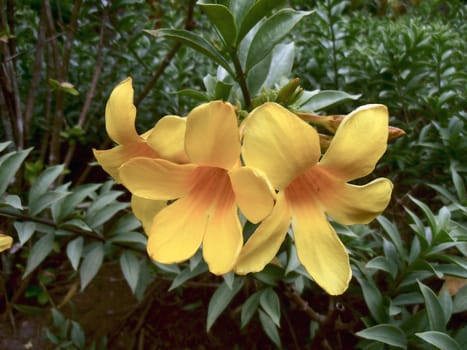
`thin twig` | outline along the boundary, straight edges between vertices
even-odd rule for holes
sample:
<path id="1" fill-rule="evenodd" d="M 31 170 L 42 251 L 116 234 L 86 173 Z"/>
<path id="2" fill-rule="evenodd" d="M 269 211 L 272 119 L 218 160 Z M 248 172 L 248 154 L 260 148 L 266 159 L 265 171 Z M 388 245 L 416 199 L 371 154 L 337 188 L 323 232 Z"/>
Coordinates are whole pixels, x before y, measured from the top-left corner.
<path id="1" fill-rule="evenodd" d="M 43 47 L 45 40 L 46 24 L 44 3 L 41 8 L 39 23 L 38 39 L 35 48 L 35 56 L 32 77 L 28 93 L 24 117 L 25 123 L 25 142 L 27 146 L 30 138 L 31 123 L 33 111 L 34 104 L 37 93 L 37 89 L 40 80 L 43 57 Z"/>
<path id="2" fill-rule="evenodd" d="M 159 66 L 154 75 L 151 79 L 146 85 L 141 93 L 137 97 L 134 103 L 137 107 L 148 94 L 150 90 L 154 87 L 165 70 L 167 68 L 181 46 L 180 42 L 176 42 L 173 46 Z M 194 7 L 196 2 L 195 0 L 190 0 L 190 1 L 184 27 L 188 30 L 194 29 L 193 16 L 194 11 Z"/>

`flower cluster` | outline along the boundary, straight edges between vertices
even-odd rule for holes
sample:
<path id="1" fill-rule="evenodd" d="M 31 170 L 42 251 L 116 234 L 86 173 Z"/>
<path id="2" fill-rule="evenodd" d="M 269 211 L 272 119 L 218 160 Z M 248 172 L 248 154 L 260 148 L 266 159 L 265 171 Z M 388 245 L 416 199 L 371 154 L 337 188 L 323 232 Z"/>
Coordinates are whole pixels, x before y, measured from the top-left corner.
<path id="1" fill-rule="evenodd" d="M 109 137 L 119 145 L 109 150 L 94 150 L 95 157 L 105 170 L 132 193 L 132 208 L 148 236 L 147 251 L 151 258 L 161 263 L 175 263 L 190 259 L 202 245 L 203 256 L 213 274 L 224 274 L 232 270 L 239 274 L 259 271 L 274 259 L 290 227 L 300 261 L 315 281 L 330 294 L 337 295 L 346 291 L 351 275 L 348 253 L 325 215 L 342 224 L 368 223 L 385 209 L 390 199 L 393 184 L 388 179 L 379 178 L 363 186 L 352 185 L 348 182 L 369 175 L 386 149 L 388 134 L 388 111 L 383 105 L 367 105 L 359 108 L 344 118 L 326 152 L 322 155 L 317 131 L 313 127 L 279 104 L 268 102 L 254 109 L 239 128 L 236 108 L 228 102 L 214 101 L 197 106 L 185 117 L 165 116 L 149 131 L 139 136 L 135 128 L 136 109 L 133 103 L 132 80 L 128 78 L 113 90 L 106 107 L 106 126 Z M 241 216 L 258 226 L 245 244 L 242 233 Z"/>

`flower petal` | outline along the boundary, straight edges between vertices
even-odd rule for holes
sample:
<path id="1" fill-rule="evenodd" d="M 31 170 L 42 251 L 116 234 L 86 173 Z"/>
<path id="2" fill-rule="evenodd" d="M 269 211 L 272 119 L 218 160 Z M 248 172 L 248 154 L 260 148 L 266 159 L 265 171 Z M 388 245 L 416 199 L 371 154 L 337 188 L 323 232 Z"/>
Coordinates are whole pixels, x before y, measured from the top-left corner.
<path id="1" fill-rule="evenodd" d="M 184 146 L 184 141 L 186 126 L 186 118 L 182 118 L 177 116 L 165 116 L 159 120 L 148 137 L 147 142 L 159 154 L 161 158 L 177 163 L 187 163 L 188 161 Z"/>
<path id="2" fill-rule="evenodd" d="M 149 234 L 154 218 L 162 209 L 166 207 L 166 201 L 154 200 L 142 198 L 132 194 L 131 201 L 131 205 L 132 211 L 135 216 L 142 224 L 144 231 Z"/>
<path id="3" fill-rule="evenodd" d="M 207 218 L 202 207 L 199 206 L 199 201 L 193 196 L 189 196 L 178 200 L 164 208 L 155 216 L 148 239 L 147 250 L 150 257 L 156 261 L 167 264 L 181 262 L 188 259 L 194 255 L 200 246 L 205 232 Z"/>
<path id="4" fill-rule="evenodd" d="M 221 275 L 227 273 L 232 270 L 242 246 L 243 243 L 242 230 L 239 220 L 233 192 L 222 199 L 218 204 L 215 212 L 213 216 L 209 218 L 206 228 L 205 236 L 203 240 L 203 256 L 208 265 L 211 272 L 217 275 Z"/>
<path id="5" fill-rule="evenodd" d="M 221 101 L 214 101 L 209 103 L 203 104 L 193 109 L 187 117 L 186 133 L 185 138 L 185 149 L 190 161 L 197 164 L 230 169 L 236 164 L 240 156 L 240 142 L 235 109 L 230 103 L 225 103 Z"/>
<path id="6" fill-rule="evenodd" d="M 311 201 L 306 202 L 297 202 L 292 199 L 289 202 L 292 214 L 292 224 L 297 252 L 298 258 L 315 281 L 319 285 L 328 293 L 332 295 L 338 295 L 344 293 L 348 286 L 351 276 L 351 271 L 347 251 L 334 230 L 316 204 Z"/>
<path id="7" fill-rule="evenodd" d="M 123 145 L 133 142 L 141 142 L 141 137 L 137 134 L 135 126 L 136 108 L 133 103 L 133 94 L 132 79 L 129 77 L 116 86 L 112 92 L 107 103 L 105 112 L 106 128 L 108 134 L 111 139 L 117 143 Z"/>
<path id="8" fill-rule="evenodd" d="M 270 215 L 259 225 L 243 247 L 238 258 L 235 268 L 236 274 L 244 274 L 261 271 L 268 263 L 270 263 L 277 253 L 286 235 L 290 221 L 290 213 L 287 206 L 283 192 L 279 192 L 276 203 Z"/>
<path id="9" fill-rule="evenodd" d="M 319 138 L 316 130 L 298 117 L 283 107 L 275 103 L 266 103 L 254 110 L 247 119 L 244 133 L 242 154 L 246 165 L 263 170 L 275 188 L 279 190 L 284 188 L 297 176 L 310 166 L 316 163 L 320 157 Z"/>
<path id="10" fill-rule="evenodd" d="M 245 217 L 252 223 L 256 223 L 265 218 L 271 211 L 274 205 L 275 193 L 268 180 L 259 170 L 247 167 L 239 167 L 229 172 L 231 182 L 237 203 Z"/>
<path id="11" fill-rule="evenodd" d="M 392 182 L 385 178 L 379 178 L 363 186 L 358 186 L 346 183 L 330 174 L 318 165 L 306 172 L 309 182 L 320 188 L 316 193 L 323 208 L 333 219 L 340 223 L 345 225 L 360 224 L 366 224 L 370 222 L 384 210 L 389 203 L 393 186 Z"/>
<path id="12" fill-rule="evenodd" d="M 320 164 L 339 178 L 344 181 L 349 181 L 366 176 L 374 170 L 376 163 L 386 151 L 388 135 L 388 114 L 387 107 L 383 105 L 365 105 L 355 110 L 347 116 L 338 128 L 334 137 L 328 149 L 322 158 Z"/>
<path id="13" fill-rule="evenodd" d="M 8 249 L 12 246 L 13 242 L 13 238 L 11 236 L 5 235 L 0 233 L 0 252 L 4 251 Z"/>
<path id="14" fill-rule="evenodd" d="M 159 158 L 158 154 L 144 142 L 136 142 L 123 145 L 119 145 L 111 149 L 105 150 L 93 150 L 94 155 L 98 162 L 105 171 L 114 178 L 116 182 L 120 183 L 121 181 L 118 169 L 125 162 L 135 157 Z"/>
<path id="15" fill-rule="evenodd" d="M 119 169 L 120 176 L 122 184 L 133 194 L 147 199 L 160 200 L 168 200 L 182 197 L 187 194 L 192 185 L 190 180 L 192 174 L 197 167 L 195 164 L 177 164 L 162 159 L 141 158 L 134 158 L 123 164 Z"/>

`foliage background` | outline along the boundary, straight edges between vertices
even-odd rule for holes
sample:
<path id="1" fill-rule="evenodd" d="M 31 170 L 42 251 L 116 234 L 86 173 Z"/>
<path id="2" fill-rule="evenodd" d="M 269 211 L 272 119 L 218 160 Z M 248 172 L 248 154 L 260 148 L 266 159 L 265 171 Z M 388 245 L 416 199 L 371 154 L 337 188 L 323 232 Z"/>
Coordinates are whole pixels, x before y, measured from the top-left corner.
<path id="1" fill-rule="evenodd" d="M 346 345 L 362 349 L 405 348 L 463 348 L 467 345 L 466 311 L 466 173 L 465 104 L 467 81 L 464 56 L 467 35 L 465 2 L 433 0 L 425 1 L 289 1 L 291 8 L 317 11 L 299 23 L 285 41 L 294 41 L 296 52 L 291 78 L 298 77 L 305 90 L 333 89 L 361 95 L 360 99 L 325 109 L 326 113 L 345 113 L 363 103 L 383 103 L 389 107 L 392 125 L 405 129 L 408 134 L 392 143 L 374 175 L 390 177 L 396 185 L 391 207 L 371 226 L 336 227 L 351 255 L 355 278 L 348 292 L 337 299 L 328 297 L 309 281 L 294 261 L 293 247 L 286 242 L 281 257 L 285 268 L 270 265 L 265 271 L 243 281 L 233 277 L 215 278 L 209 274 L 199 255 L 181 266 L 164 266 L 151 263 L 145 255 L 143 231 L 130 212 L 127 193 L 107 180 L 107 175 L 93 163 L 91 148 L 106 149 L 112 145 L 105 132 L 103 113 L 111 89 L 128 75 L 133 77 L 140 132 L 149 128 L 164 114 L 184 115 L 197 101 L 197 96 L 175 92 L 187 89 L 205 91 L 207 73 L 215 75 L 217 66 L 205 57 L 178 43 L 145 35 L 143 29 L 186 28 L 212 41 L 217 39 L 204 13 L 191 1 L 1 1 L 0 21 L 1 69 L 0 148 L 0 230 L 15 237 L 16 247 L 1 256 L 1 346 L 21 321 L 37 314 L 49 316 L 39 329 L 48 328 L 42 345 L 66 348 L 159 346 L 192 347 L 201 343 L 210 349 L 227 345 L 233 347 L 342 348 Z M 112 325 L 95 332 L 96 324 L 83 318 L 83 302 L 102 294 L 96 283 L 112 288 L 108 277 L 116 274 L 124 283 L 115 288 L 126 288 L 128 308 L 118 320 L 100 317 Z M 181 328 L 180 317 L 188 318 L 196 336 L 168 336 Z M 173 304 L 171 317 L 168 309 L 154 317 L 154 308 Z M 127 343 L 119 344 L 117 336 L 123 329 Z M 158 332 L 154 323 L 166 332 Z"/>

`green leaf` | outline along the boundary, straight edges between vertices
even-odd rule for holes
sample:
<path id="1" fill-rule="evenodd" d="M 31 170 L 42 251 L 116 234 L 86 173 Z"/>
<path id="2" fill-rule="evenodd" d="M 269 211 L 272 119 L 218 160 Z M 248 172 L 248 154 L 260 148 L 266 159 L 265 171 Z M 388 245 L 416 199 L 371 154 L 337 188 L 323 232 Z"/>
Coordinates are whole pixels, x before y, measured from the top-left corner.
<path id="1" fill-rule="evenodd" d="M 248 12 L 255 3 L 255 0 L 241 0 L 237 1 L 230 1 L 229 7 L 233 15 L 236 22 L 237 28 L 240 26 Z"/>
<path id="2" fill-rule="evenodd" d="M 379 223 L 387 234 L 393 243 L 397 250 L 397 251 L 401 257 L 405 257 L 406 256 L 406 252 L 399 232 L 397 226 L 386 218 L 381 215 L 376 218 Z"/>
<path id="3" fill-rule="evenodd" d="M 405 333 L 399 328 L 391 324 L 381 324 L 365 329 L 356 333 L 357 336 L 367 339 L 390 345 L 398 348 L 407 349 L 407 339 Z"/>
<path id="4" fill-rule="evenodd" d="M 35 223 L 33 222 L 21 222 L 17 221 L 13 224 L 17 232 L 19 239 L 21 245 L 24 245 L 31 237 L 35 231 L 36 227 Z"/>
<path id="5" fill-rule="evenodd" d="M 426 204 L 415 198 L 410 195 L 409 196 L 409 197 L 423 212 L 428 221 L 430 227 L 432 231 L 434 238 L 433 236 L 434 239 L 438 232 L 438 229 L 436 219 L 433 213 Z"/>
<path id="6" fill-rule="evenodd" d="M 263 22 L 252 40 L 247 56 L 245 69 L 247 72 L 255 65 L 268 55 L 279 42 L 286 36 L 287 36 L 294 26 L 305 16 L 310 14 L 312 12 L 298 11 L 290 9 L 281 9 Z"/>
<path id="7" fill-rule="evenodd" d="M 85 334 L 80 324 L 75 321 L 71 321 L 71 339 L 74 345 L 79 349 L 84 349 L 85 347 L 85 341 L 86 339 Z"/>
<path id="8" fill-rule="evenodd" d="M 231 49 L 229 48 L 235 47 L 236 41 L 237 31 L 237 27 L 233 16 L 229 9 L 223 5 L 217 4 L 207 4 L 199 3 L 199 5 L 203 10 L 206 14 L 209 20 L 215 27 L 219 33 L 224 42 L 226 48 Z"/>
<path id="9" fill-rule="evenodd" d="M 59 222 L 70 216 L 79 204 L 86 198 L 96 191 L 101 185 L 99 184 L 86 184 L 76 188 L 66 197 L 62 199 L 56 203 L 52 206 L 52 213 L 55 221 Z"/>
<path id="10" fill-rule="evenodd" d="M 11 144 L 11 141 L 7 141 L 3 142 L 0 142 L 0 152 L 3 152 L 8 146 L 9 145 Z"/>
<path id="11" fill-rule="evenodd" d="M 140 272 L 141 265 L 140 262 L 135 255 L 130 252 L 124 252 L 120 257 L 120 263 L 121 269 L 125 278 L 133 293 L 134 294 L 138 283 Z"/>
<path id="12" fill-rule="evenodd" d="M 382 323 L 386 322 L 387 318 L 387 313 L 383 301 L 383 297 L 381 293 L 376 286 L 373 281 L 369 281 L 364 278 L 356 275 L 357 280 L 362 288 L 363 296 L 369 311 L 372 316 L 378 323 Z"/>
<path id="13" fill-rule="evenodd" d="M 281 315 L 279 298 L 276 293 L 272 288 L 267 288 L 261 293 L 260 300 L 260 304 L 263 309 L 268 315 L 277 327 L 280 327 L 280 317 Z"/>
<path id="14" fill-rule="evenodd" d="M 225 101 L 229 100 L 229 96 L 233 86 L 234 85 L 230 83 L 226 83 L 222 81 L 217 81 L 215 86 L 213 99 L 216 100 L 221 100 Z"/>
<path id="15" fill-rule="evenodd" d="M 45 235 L 38 240 L 32 247 L 27 260 L 26 269 L 23 275 L 23 278 L 29 275 L 48 255 L 52 251 L 54 240 L 54 233 L 50 232 Z"/>
<path id="16" fill-rule="evenodd" d="M 243 303 L 241 313 L 241 328 L 244 328 L 250 321 L 257 309 L 258 309 L 260 297 L 262 293 L 260 291 L 253 294 Z"/>
<path id="17" fill-rule="evenodd" d="M 232 271 L 230 272 L 221 276 L 223 277 L 225 283 L 226 283 L 228 287 L 232 289 L 234 280 L 235 280 L 235 273 Z"/>
<path id="18" fill-rule="evenodd" d="M 0 157 L 0 197 L 5 192 L 12 179 L 29 153 L 31 152 L 32 148 L 21 151 L 8 153 Z M 1 144 L 5 146 L 5 143 Z"/>
<path id="19" fill-rule="evenodd" d="M 174 92 L 177 94 L 181 96 L 185 96 L 190 98 L 197 102 L 201 103 L 203 102 L 207 102 L 209 101 L 209 97 L 204 93 L 197 90 L 191 89 L 184 89 Z"/>
<path id="20" fill-rule="evenodd" d="M 442 306 L 435 293 L 428 287 L 422 283 L 418 281 L 418 284 L 423 296 L 425 303 L 430 330 L 437 331 L 445 331 L 447 322 Z"/>
<path id="21" fill-rule="evenodd" d="M 272 53 L 270 53 L 260 62 L 253 67 L 249 72 L 247 78 L 247 83 L 248 89 L 251 95 L 251 96 L 255 96 L 260 93 L 269 72 L 271 68 L 272 57 Z"/>
<path id="22" fill-rule="evenodd" d="M 187 281 L 207 271 L 208 269 L 207 265 L 204 263 L 199 263 L 193 270 L 189 268 L 187 268 L 180 273 L 174 278 L 170 287 L 169 286 L 169 291 L 170 291 L 180 286 Z"/>
<path id="23" fill-rule="evenodd" d="M 122 233 L 116 234 L 116 235 L 109 238 L 108 239 L 109 242 L 126 243 L 137 243 L 146 246 L 147 242 L 147 237 L 144 235 L 138 232 L 125 232 L 127 233 Z"/>
<path id="24" fill-rule="evenodd" d="M 29 211 L 32 217 L 38 214 L 63 198 L 67 196 L 69 192 L 60 191 L 56 190 L 57 191 L 49 191 L 40 195 L 39 197 L 34 200 L 29 199 Z"/>
<path id="25" fill-rule="evenodd" d="M 415 335 L 423 340 L 441 350 L 461 350 L 461 346 L 451 337 L 447 334 L 442 332 L 436 331 L 427 331 L 425 332 L 415 333 Z"/>
<path id="26" fill-rule="evenodd" d="M 212 326 L 217 319 L 234 297 L 240 290 L 243 285 L 243 278 L 237 277 L 234 282 L 231 289 L 224 281 L 214 293 L 209 303 L 208 308 L 206 328 L 208 332 Z"/>
<path id="27" fill-rule="evenodd" d="M 323 90 L 313 94 L 309 99 L 304 101 L 302 99 L 302 104 L 297 108 L 301 111 L 308 112 L 315 112 L 323 110 L 331 107 L 343 102 L 351 100 L 356 100 L 360 98 L 360 94 L 353 95 L 342 91 L 332 90 Z"/>
<path id="28" fill-rule="evenodd" d="M 4 205 L 6 205 L 19 210 L 23 210 L 23 208 L 20 197 L 16 195 L 6 195 L 0 203 L 0 207 Z"/>
<path id="29" fill-rule="evenodd" d="M 264 312 L 261 310 L 259 310 L 259 316 L 260 322 L 264 331 L 266 334 L 273 342 L 278 348 L 282 348 L 282 346 L 280 336 L 276 325 L 269 316 L 269 315 Z"/>
<path id="30" fill-rule="evenodd" d="M 279 44 L 275 46 L 272 52 L 272 58 L 268 74 L 265 80 L 263 86 L 265 87 L 272 88 L 280 83 L 281 79 L 288 78 L 291 73 L 294 61 L 295 55 L 295 44 L 292 42 L 287 44 Z"/>
<path id="31" fill-rule="evenodd" d="M 64 169 L 64 165 L 57 165 L 49 167 L 42 172 L 35 180 L 31 187 L 29 194 L 29 207 L 34 206 L 34 203 L 38 201 L 40 197 L 47 193 L 49 190 L 49 188 L 52 184 L 62 173 Z"/>
<path id="32" fill-rule="evenodd" d="M 101 225 L 109 221 L 113 217 L 120 211 L 124 209 L 129 207 L 129 203 L 118 202 L 116 203 L 112 203 L 107 205 L 106 207 L 94 212 L 89 212 L 86 218 L 86 222 L 91 228 L 96 229 Z"/>
<path id="33" fill-rule="evenodd" d="M 453 302 L 453 313 L 461 313 L 467 311 L 467 285 L 466 285 L 460 289 L 456 295 Z"/>
<path id="34" fill-rule="evenodd" d="M 96 275 L 100 268 L 103 262 L 104 256 L 104 249 L 103 244 L 99 242 L 91 245 L 90 249 L 85 253 L 84 258 L 81 265 L 80 270 L 81 291 L 83 291 Z"/>
<path id="35" fill-rule="evenodd" d="M 242 21 L 236 22 L 240 24 L 237 39 L 238 44 L 248 33 L 252 28 L 264 18 L 270 14 L 273 10 L 277 8 L 282 7 L 286 4 L 286 0 L 258 0 L 249 9 L 244 18 L 238 18 Z M 246 12 L 243 8 L 242 13 Z M 234 2 L 243 2 L 241 0 Z M 238 10 L 233 13 L 238 13 Z"/>
<path id="36" fill-rule="evenodd" d="M 164 37 L 179 41 L 180 42 L 189 46 L 204 55 L 211 59 L 218 64 L 228 71 L 231 76 L 235 78 L 235 74 L 228 62 L 218 50 L 210 43 L 202 37 L 194 33 L 187 30 L 177 29 L 172 29 L 164 28 L 166 29 L 152 30 L 145 30 L 147 33 L 156 37 Z"/>
<path id="37" fill-rule="evenodd" d="M 67 256 L 74 270 L 77 271 L 81 256 L 82 256 L 83 247 L 83 243 L 84 241 L 83 237 L 77 237 L 68 243 L 66 250 Z"/>

